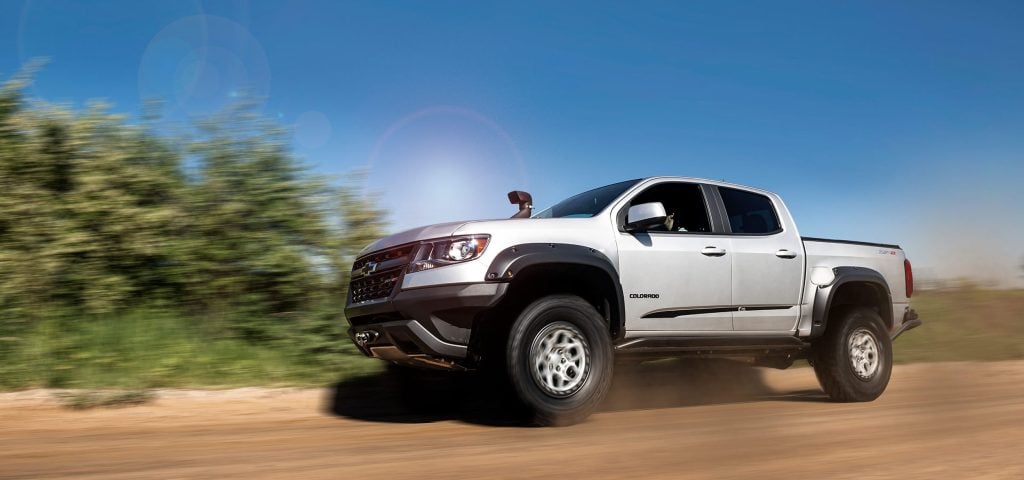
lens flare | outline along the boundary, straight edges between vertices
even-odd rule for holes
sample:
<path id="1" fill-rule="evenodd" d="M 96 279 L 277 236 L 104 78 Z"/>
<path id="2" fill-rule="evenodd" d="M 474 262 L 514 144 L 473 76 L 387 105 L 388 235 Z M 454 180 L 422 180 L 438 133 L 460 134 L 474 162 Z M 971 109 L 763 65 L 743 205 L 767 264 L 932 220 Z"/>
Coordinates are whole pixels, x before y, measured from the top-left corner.
<path id="1" fill-rule="evenodd" d="M 231 20 L 213 15 L 194 15 L 177 20 L 164 28 L 152 39 L 142 55 L 138 72 L 138 86 L 140 98 L 167 98 L 173 107 L 186 115 L 212 111 L 236 101 L 244 93 L 251 101 L 260 102 L 270 94 L 270 70 L 266 56 L 260 42 L 253 37 L 244 26 Z"/>
<path id="2" fill-rule="evenodd" d="M 505 217 L 510 214 L 504 195 L 506 191 L 528 187 L 526 168 L 518 148 L 510 134 L 494 120 L 472 109 L 457 106 L 443 105 L 422 109 L 402 117 L 386 129 L 373 146 L 368 163 L 370 187 L 383 192 L 393 214 L 391 221 L 397 230 L 423 224 L 482 216 Z"/>
<path id="3" fill-rule="evenodd" d="M 318 111 L 307 111 L 298 116 L 295 127 L 295 138 L 297 143 L 304 148 L 311 149 L 319 148 L 325 145 L 330 139 L 332 132 L 332 126 L 330 120 L 322 113 Z"/>

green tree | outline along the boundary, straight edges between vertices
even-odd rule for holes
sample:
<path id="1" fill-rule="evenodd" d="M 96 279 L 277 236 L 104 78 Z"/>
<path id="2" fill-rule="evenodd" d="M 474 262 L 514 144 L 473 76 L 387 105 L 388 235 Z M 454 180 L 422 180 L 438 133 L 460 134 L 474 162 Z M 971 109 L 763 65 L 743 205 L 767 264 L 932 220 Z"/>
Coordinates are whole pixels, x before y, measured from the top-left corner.
<path id="1" fill-rule="evenodd" d="M 29 317 L 45 306 L 74 306 L 93 313 L 114 311 L 139 294 L 161 287 L 165 279 L 157 266 L 165 262 L 170 230 L 181 215 L 178 198 L 183 184 L 178 155 L 142 128 L 125 125 L 122 117 L 106 113 L 106 107 L 96 103 L 80 114 L 45 103 L 26 104 L 21 94 L 25 81 L 7 83 L 0 94 L 0 159 L 0 307 L 12 308 Z"/>
<path id="2" fill-rule="evenodd" d="M 134 123 L 98 102 L 80 110 L 24 98 L 31 72 L 19 75 L 0 86 L 0 389 L 28 385 L 173 385 L 179 379 L 205 379 L 248 382 L 288 365 L 277 378 L 324 379 L 358 367 L 343 324 L 344 286 L 352 260 L 363 247 L 383 234 L 385 212 L 377 207 L 377 197 L 362 189 L 364 174 L 354 174 L 336 182 L 310 173 L 291 151 L 286 130 L 264 118 L 244 102 L 170 135 L 150 105 L 142 115 L 142 122 Z"/>
<path id="3" fill-rule="evenodd" d="M 80 112 L 23 98 L 27 77 L 20 75 L 0 88 L 0 310 L 8 318 L 28 319 L 54 308 L 91 314 L 107 314 L 159 303 L 186 312 L 213 325 L 212 330 L 257 340 L 271 340 L 285 336 L 289 323 L 310 312 L 326 312 L 340 322 L 344 280 L 354 254 L 382 233 L 384 213 L 375 206 L 376 198 L 359 188 L 362 177 L 356 174 L 337 184 L 310 173 L 291 152 L 287 131 L 264 118 L 245 102 L 196 123 L 185 135 L 171 138 L 149 124 L 132 125 L 122 116 L 110 114 L 106 105 L 94 104 Z"/>
<path id="4" fill-rule="evenodd" d="M 335 249 L 340 255 L 341 263 L 335 266 L 335 270 L 342 273 L 338 278 L 342 285 L 347 285 L 351 271 L 351 265 L 362 249 L 385 234 L 387 212 L 377 206 L 378 198 L 376 194 L 367 192 L 361 187 L 366 177 L 366 172 L 356 172 L 346 178 L 345 183 L 338 189 L 337 202 L 341 223 L 340 233 L 337 237 Z"/>

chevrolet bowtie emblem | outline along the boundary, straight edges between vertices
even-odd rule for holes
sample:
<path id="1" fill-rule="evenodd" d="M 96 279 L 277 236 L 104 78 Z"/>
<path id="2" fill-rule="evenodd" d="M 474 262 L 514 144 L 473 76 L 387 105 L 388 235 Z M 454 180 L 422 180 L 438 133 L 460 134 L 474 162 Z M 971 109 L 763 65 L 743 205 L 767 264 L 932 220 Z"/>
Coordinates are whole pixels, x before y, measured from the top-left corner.
<path id="1" fill-rule="evenodd" d="M 375 272 L 379 264 L 375 262 L 368 262 L 360 269 L 361 276 L 366 276 L 371 274 Z"/>

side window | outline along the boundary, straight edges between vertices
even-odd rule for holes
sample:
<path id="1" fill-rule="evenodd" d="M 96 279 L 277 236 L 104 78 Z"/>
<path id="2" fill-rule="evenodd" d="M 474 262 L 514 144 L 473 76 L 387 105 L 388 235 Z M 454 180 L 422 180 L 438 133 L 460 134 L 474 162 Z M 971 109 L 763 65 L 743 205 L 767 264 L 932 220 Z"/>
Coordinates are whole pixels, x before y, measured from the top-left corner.
<path id="1" fill-rule="evenodd" d="M 692 232 L 706 233 L 712 232 L 707 209 L 703 194 L 698 184 L 685 183 L 663 183 L 652 186 L 636 196 L 630 201 L 630 206 L 652 202 L 661 202 L 665 209 L 667 218 L 664 224 L 650 229 L 650 231 Z"/>
<path id="2" fill-rule="evenodd" d="M 719 187 L 719 192 L 725 206 L 732 233 L 759 234 L 766 234 L 778 232 L 781 228 L 771 201 L 768 197 L 755 193 L 723 187 Z"/>

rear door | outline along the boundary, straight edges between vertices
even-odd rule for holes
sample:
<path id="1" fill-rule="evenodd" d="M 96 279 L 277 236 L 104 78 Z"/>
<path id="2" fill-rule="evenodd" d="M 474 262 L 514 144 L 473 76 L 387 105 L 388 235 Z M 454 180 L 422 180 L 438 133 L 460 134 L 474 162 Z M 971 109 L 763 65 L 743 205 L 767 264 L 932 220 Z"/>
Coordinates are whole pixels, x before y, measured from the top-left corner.
<path id="1" fill-rule="evenodd" d="M 737 310 L 733 315 L 733 328 L 738 331 L 775 333 L 788 332 L 796 328 L 800 310 L 799 306 L 804 272 L 804 254 L 802 242 L 783 205 L 778 199 L 758 192 L 726 187 L 717 187 L 716 191 L 720 208 L 724 213 L 732 249 L 732 301 Z"/>
<path id="2" fill-rule="evenodd" d="M 720 224 L 719 218 L 708 214 L 707 187 L 695 183 L 679 182 L 663 182 L 646 187 L 619 208 L 616 214 L 620 277 L 625 299 L 627 331 L 698 332 L 732 331 L 732 300 L 730 236 L 714 233 L 712 219 Z M 664 224 L 643 232 L 625 232 L 623 228 L 629 206 L 648 202 L 661 202 L 670 218 Z"/>

